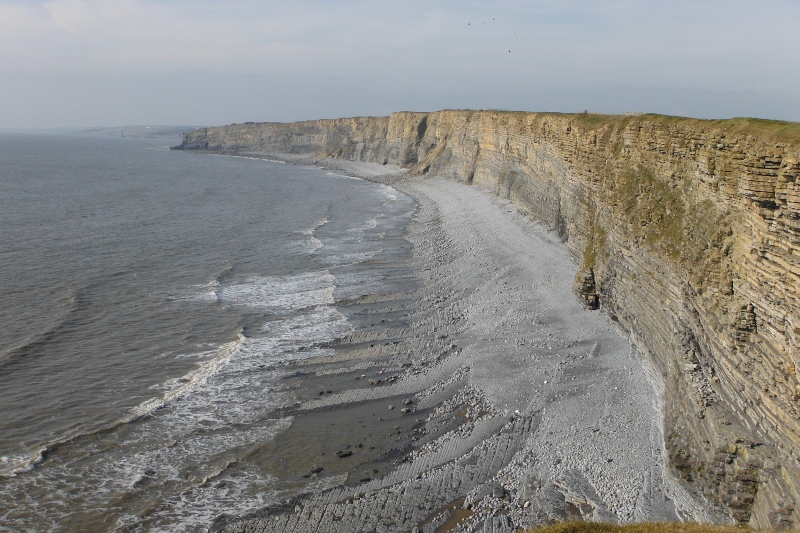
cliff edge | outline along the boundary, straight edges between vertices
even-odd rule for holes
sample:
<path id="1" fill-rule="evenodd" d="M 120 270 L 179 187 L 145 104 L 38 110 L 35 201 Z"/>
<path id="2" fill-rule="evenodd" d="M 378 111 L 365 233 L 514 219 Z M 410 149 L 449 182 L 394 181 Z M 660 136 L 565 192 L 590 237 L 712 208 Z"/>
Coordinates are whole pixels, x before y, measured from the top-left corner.
<path id="1" fill-rule="evenodd" d="M 531 217 L 558 229 L 579 269 L 574 289 L 586 308 L 601 309 L 627 329 L 639 347 L 650 356 L 666 381 L 664 434 L 672 468 L 705 500 L 730 514 L 738 522 L 760 527 L 798 527 L 800 519 L 794 504 L 800 501 L 800 468 L 795 451 L 800 443 L 800 374 L 797 367 L 800 343 L 800 124 L 744 119 L 713 121 L 651 115 L 625 117 L 588 114 L 576 115 L 473 111 L 444 111 L 429 113 L 402 112 L 380 117 L 309 121 L 290 124 L 248 123 L 186 132 L 178 149 L 237 154 L 289 153 L 403 165 L 418 175 L 433 174 L 488 188 L 513 202 Z"/>

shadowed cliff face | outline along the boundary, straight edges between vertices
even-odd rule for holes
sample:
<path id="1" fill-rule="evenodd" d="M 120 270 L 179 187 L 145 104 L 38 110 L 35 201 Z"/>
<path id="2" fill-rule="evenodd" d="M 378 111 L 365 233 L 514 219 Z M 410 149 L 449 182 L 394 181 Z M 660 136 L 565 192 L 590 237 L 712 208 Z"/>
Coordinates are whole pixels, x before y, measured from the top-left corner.
<path id="1" fill-rule="evenodd" d="M 729 511 L 736 520 L 761 527 L 800 525 L 794 506 L 800 502 L 800 469 L 794 451 L 800 444 L 800 381 L 796 362 L 800 348 L 800 125 L 749 120 L 707 121 L 645 115 L 632 117 L 457 111 L 429 113 L 396 113 L 389 117 L 313 121 L 290 124 L 248 124 L 202 129 L 186 134 L 181 149 L 244 153 L 295 153 L 405 165 L 415 174 L 433 174 L 484 187 L 510 200 L 531 217 L 558 229 L 579 268 L 575 288 L 587 308 L 601 308 L 630 332 L 637 344 L 652 357 L 667 382 L 665 428 L 667 450 L 675 471 L 709 501 Z"/>

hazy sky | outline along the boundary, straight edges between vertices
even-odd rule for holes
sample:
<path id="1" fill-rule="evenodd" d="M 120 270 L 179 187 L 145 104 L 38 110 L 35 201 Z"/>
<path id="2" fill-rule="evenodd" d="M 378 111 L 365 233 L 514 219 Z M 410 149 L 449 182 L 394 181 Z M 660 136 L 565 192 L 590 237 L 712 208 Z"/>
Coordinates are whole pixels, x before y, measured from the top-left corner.
<path id="1" fill-rule="evenodd" d="M 602 112 L 645 111 L 701 117 L 751 116 L 800 121 L 800 3 L 796 0 L 610 0 L 606 1 L 328 0 L 263 1 L 259 0 L 0 0 L 0 128 L 157 124 L 212 125 L 249 121 L 290 121 L 313 118 L 387 114 L 393 111 L 459 108 L 576 112 L 586 110 Z"/>

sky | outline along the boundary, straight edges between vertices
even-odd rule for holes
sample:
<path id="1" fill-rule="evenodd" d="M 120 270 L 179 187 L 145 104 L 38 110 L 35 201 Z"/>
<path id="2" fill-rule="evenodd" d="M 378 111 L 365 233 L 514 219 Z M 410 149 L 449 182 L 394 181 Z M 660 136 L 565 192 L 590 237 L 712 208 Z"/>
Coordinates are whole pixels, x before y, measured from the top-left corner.
<path id="1" fill-rule="evenodd" d="M 217 125 L 249 121 L 284 121 L 387 114 L 400 110 L 479 109 L 604 113 L 649 112 L 704 118 L 756 117 L 800 122 L 800 3 L 796 0 L 562 0 L 523 1 L 421 0 L 212 0 L 0 0 L 0 129 L 150 125 Z"/>

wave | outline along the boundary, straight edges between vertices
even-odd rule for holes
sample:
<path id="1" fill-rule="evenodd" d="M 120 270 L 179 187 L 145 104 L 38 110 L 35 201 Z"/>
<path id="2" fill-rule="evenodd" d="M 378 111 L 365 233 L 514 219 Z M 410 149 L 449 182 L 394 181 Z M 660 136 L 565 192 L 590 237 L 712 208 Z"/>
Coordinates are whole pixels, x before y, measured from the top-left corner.
<path id="1" fill-rule="evenodd" d="M 344 179 L 362 181 L 366 181 L 361 178 L 345 174 L 341 174 L 333 171 L 329 171 L 325 173 L 328 176 Z M 325 167 L 315 167 L 324 170 L 325 170 Z"/>
<path id="2" fill-rule="evenodd" d="M 0 478 L 7 477 L 11 477 L 32 470 L 38 464 L 44 460 L 49 450 L 49 447 L 43 447 L 28 454 L 9 456 L 4 456 L 0 457 Z"/>
<path id="3" fill-rule="evenodd" d="M 181 384 L 165 393 L 162 397 L 148 399 L 131 410 L 120 422 L 129 423 L 151 414 L 171 401 L 190 392 L 206 381 L 208 377 L 219 371 L 241 347 L 246 338 L 241 328 L 236 340 L 222 345 L 218 351 L 216 357 L 204 362 L 197 368 L 188 373 L 178 380 Z"/>
<path id="4" fill-rule="evenodd" d="M 208 293 L 212 294 L 217 301 L 219 300 L 219 294 L 223 282 L 232 275 L 233 271 L 232 265 L 227 265 L 206 285 L 206 289 Z"/>
<path id="5" fill-rule="evenodd" d="M 335 277 L 326 270 L 285 276 L 254 276 L 240 283 L 220 287 L 217 295 L 220 302 L 228 305 L 258 308 L 275 312 L 284 312 L 299 311 L 306 308 L 334 303 L 333 295 L 336 285 Z"/>
<path id="6" fill-rule="evenodd" d="M 237 155 L 233 155 L 230 157 L 236 157 L 236 158 L 252 160 L 268 162 L 273 163 L 285 164 L 286 162 L 282 160 L 274 159 L 264 156 L 248 154 L 241 154 Z"/>
<path id="7" fill-rule="evenodd" d="M 238 156 L 240 157 L 244 157 L 247 159 L 257 160 L 272 163 L 285 164 L 286 162 L 281 160 L 268 158 L 269 157 L 264 157 L 244 156 Z"/>
<path id="8" fill-rule="evenodd" d="M 383 195 L 387 200 L 386 205 L 391 202 L 397 201 L 399 191 L 387 185 L 381 185 L 379 189 Z"/>
<path id="9" fill-rule="evenodd" d="M 321 355 L 329 350 L 326 346 L 334 340 L 352 332 L 352 326 L 346 316 L 331 306 L 321 306 L 300 315 L 275 321 L 268 322 L 261 327 L 257 335 L 247 339 L 242 348 L 242 357 L 236 364 L 236 371 L 250 371 L 254 369 L 261 369 L 294 360 L 298 360 Z"/>
<path id="10" fill-rule="evenodd" d="M 77 430 L 55 441 L 43 445 L 37 448 L 27 452 L 10 456 L 4 456 L 0 457 L 0 479 L 4 478 L 13 477 L 33 470 L 61 447 L 74 441 L 81 438 L 94 436 L 112 432 L 121 425 L 121 422 L 116 422 L 108 426 L 88 431 Z"/>
<path id="11" fill-rule="evenodd" d="M 327 215 L 324 218 L 317 222 L 314 226 L 306 230 L 302 230 L 299 232 L 307 237 L 307 241 L 306 241 L 311 252 L 313 252 L 324 246 L 323 245 L 322 241 L 317 238 L 315 234 L 318 229 L 325 225 L 330 221 Z"/>
<path id="12" fill-rule="evenodd" d="M 331 265 L 336 266 L 349 265 L 367 262 L 375 257 L 383 251 L 383 249 L 360 252 L 344 253 L 333 255 L 326 257 L 326 262 Z"/>
<path id="13" fill-rule="evenodd" d="M 191 398 L 193 392 L 202 387 L 214 376 L 221 372 L 236 356 L 239 360 L 228 373 L 245 377 L 254 369 L 263 367 L 273 354 L 272 362 L 278 362 L 278 355 L 288 348 L 280 344 L 295 344 L 301 340 L 308 342 L 323 341 L 331 336 L 330 329 L 340 331 L 346 318 L 313 313 L 304 321 L 301 316 L 282 321 L 283 326 L 274 332 L 274 342 L 266 344 L 258 340 L 251 341 L 240 327 L 234 340 L 224 344 L 214 351 L 212 357 L 181 377 L 169 379 L 162 384 L 169 389 L 159 396 L 147 399 L 128 411 L 125 415 L 108 425 L 88 431 L 82 427 L 36 449 L 19 454 L 0 456 L 0 478 L 11 477 L 33 470 L 61 447 L 68 444 L 75 444 L 78 440 L 112 433 L 120 427 L 148 417 L 174 400 Z M 206 417 L 210 406 L 214 406 L 219 401 L 230 412 L 237 410 L 237 402 L 244 399 L 235 382 L 229 376 L 222 378 L 220 383 L 210 385 L 211 396 L 202 393 L 200 398 L 190 401 L 174 415 L 193 426 L 191 419 L 196 415 Z M 170 424 L 176 430 L 185 424 L 169 416 Z M 303 325 L 311 330 L 303 334 Z M 265 397 L 264 391 L 259 391 L 259 397 Z M 326 306 L 320 309 L 330 309 Z"/>
<path id="14" fill-rule="evenodd" d="M 155 522 L 159 531 L 205 531 L 210 523 L 223 512 L 241 515 L 260 509 L 274 502 L 277 495 L 273 488 L 276 478 L 265 474 L 261 469 L 241 460 L 245 451 L 241 448 L 234 454 L 217 455 L 219 449 L 215 447 L 216 453 L 202 448 L 198 449 L 188 440 L 181 449 L 167 448 L 156 448 L 132 458 L 134 465 L 127 461 L 125 467 L 130 476 L 126 478 L 128 490 L 152 482 L 154 487 L 145 490 L 156 492 L 160 490 L 164 472 L 158 469 L 166 466 L 163 462 L 173 463 L 179 477 L 171 479 L 170 483 L 178 483 L 180 490 L 171 494 L 147 514 Z M 264 420 L 264 426 L 255 431 L 237 432 L 237 442 L 224 443 L 226 450 L 259 442 L 266 442 L 291 425 L 292 418 Z M 118 518 L 115 529 L 127 531 L 141 529 L 142 516 L 136 513 L 124 513 Z M 260 489 L 253 490 L 254 485 Z"/>

